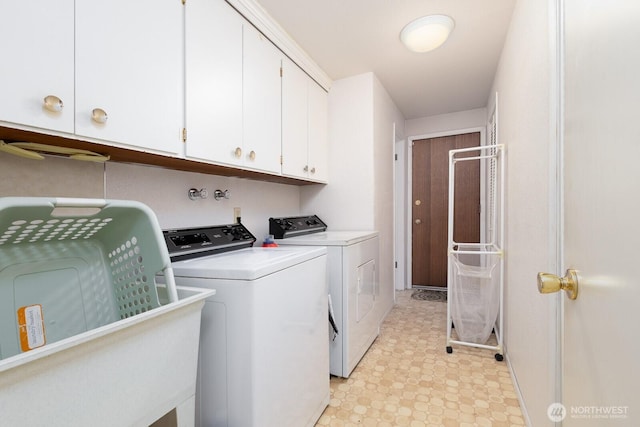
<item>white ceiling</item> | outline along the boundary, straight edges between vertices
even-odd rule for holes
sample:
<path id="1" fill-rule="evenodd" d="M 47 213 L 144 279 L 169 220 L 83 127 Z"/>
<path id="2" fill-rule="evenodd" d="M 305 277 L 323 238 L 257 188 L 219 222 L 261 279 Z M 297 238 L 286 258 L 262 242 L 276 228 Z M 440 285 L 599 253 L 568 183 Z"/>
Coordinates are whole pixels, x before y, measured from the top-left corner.
<path id="1" fill-rule="evenodd" d="M 406 119 L 415 118 L 485 107 L 514 6 L 516 0 L 259 0 L 257 1 L 333 80 L 373 71 L 386 89 Z M 400 42 L 399 34 L 403 27 L 412 20 L 430 14 L 447 14 L 455 20 L 455 27 L 448 41 L 439 49 L 421 54 L 408 51 Z"/>

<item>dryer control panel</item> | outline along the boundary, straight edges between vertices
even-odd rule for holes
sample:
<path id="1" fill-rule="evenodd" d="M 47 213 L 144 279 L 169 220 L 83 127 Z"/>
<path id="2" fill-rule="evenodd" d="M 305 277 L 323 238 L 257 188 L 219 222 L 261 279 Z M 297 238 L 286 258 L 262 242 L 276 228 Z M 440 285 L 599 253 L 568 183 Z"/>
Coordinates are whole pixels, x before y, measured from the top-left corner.
<path id="1" fill-rule="evenodd" d="M 269 233 L 273 235 L 275 239 L 279 239 L 326 231 L 327 225 L 316 215 L 311 215 L 309 216 L 275 218 L 269 218 Z"/>
<path id="2" fill-rule="evenodd" d="M 175 261 L 203 256 L 235 250 L 253 246 L 257 239 L 242 224 L 238 223 L 237 224 L 190 228 L 167 230 L 163 231 L 171 261 Z"/>

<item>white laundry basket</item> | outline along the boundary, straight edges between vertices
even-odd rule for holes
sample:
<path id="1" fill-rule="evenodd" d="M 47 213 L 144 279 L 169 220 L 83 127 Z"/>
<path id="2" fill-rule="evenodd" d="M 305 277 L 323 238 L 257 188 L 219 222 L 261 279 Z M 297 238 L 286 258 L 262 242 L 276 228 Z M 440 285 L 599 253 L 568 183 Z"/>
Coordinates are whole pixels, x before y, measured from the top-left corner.
<path id="1" fill-rule="evenodd" d="M 486 254 L 479 251 L 474 254 L 450 254 L 449 289 L 448 297 L 451 319 L 455 327 L 457 338 L 463 341 L 478 344 L 485 344 L 488 340 L 497 321 L 500 306 L 499 277 L 499 268 L 500 256 L 496 254 Z"/>
<path id="2" fill-rule="evenodd" d="M 193 425 L 193 415 L 201 308 L 212 291 L 176 287 L 167 250 L 156 217 L 149 208 L 137 202 L 83 199 L 17 198 L 0 198 L 0 404 L 1 424 L 9 426 L 146 426 L 176 407 L 179 425 Z M 166 287 L 156 286 L 156 273 L 165 273 Z"/>

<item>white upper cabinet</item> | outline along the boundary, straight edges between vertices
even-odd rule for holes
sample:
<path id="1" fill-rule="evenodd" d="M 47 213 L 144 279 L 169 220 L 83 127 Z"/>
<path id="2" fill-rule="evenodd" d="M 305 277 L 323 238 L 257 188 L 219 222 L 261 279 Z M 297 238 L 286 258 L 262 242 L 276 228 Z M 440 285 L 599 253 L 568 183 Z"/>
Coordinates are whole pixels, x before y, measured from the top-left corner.
<path id="1" fill-rule="evenodd" d="M 0 127 L 13 127 L 110 146 L 232 167 L 316 182 L 327 182 L 327 94 L 315 81 L 330 81 L 269 17 L 262 15 L 251 0 L 190 0 L 185 4 L 180 0 L 112 0 L 100 3 L 90 0 L 23 0 L 1 2 L 0 15 L 6 18 L 0 28 L 4 61 L 0 69 Z M 156 164 L 158 157 L 135 154 L 138 161 Z"/>
<path id="2" fill-rule="evenodd" d="M 308 177 L 308 137 L 309 133 L 308 120 L 309 116 L 308 101 L 308 76 L 295 64 L 286 57 L 283 61 L 282 92 L 282 173 L 287 176 L 300 177 Z"/>
<path id="3" fill-rule="evenodd" d="M 246 21 L 223 0 L 188 0 L 186 7 L 186 117 L 187 139 L 185 150 L 187 157 L 234 165 L 243 165 L 242 147 L 243 143 L 242 124 L 242 76 L 243 26 Z"/>
<path id="4" fill-rule="evenodd" d="M 185 152 L 187 157 L 254 170 L 279 174 L 281 170 L 280 162 L 281 150 L 281 82 L 280 71 L 282 54 L 276 47 L 224 1 L 218 0 L 189 0 L 186 7 L 186 118 L 187 138 Z"/>
<path id="5" fill-rule="evenodd" d="M 329 178 L 328 173 L 328 95 L 326 91 L 312 80 L 308 80 L 309 107 L 309 152 L 308 156 L 309 168 L 309 178 L 315 181 L 322 182 L 327 182 Z"/>
<path id="6" fill-rule="evenodd" d="M 0 30 L 3 62 L 0 68 L 0 92 L 2 99 L 0 106 L 0 121 L 70 133 L 73 133 L 74 105 L 74 0 L 25 0 L 23 1 L 3 1 L 0 5 L 0 14 L 3 18 Z M 44 100 L 47 96 L 49 105 L 50 111 L 44 107 Z"/>
<path id="7" fill-rule="evenodd" d="M 283 175 L 307 179 L 320 182 L 327 182 L 327 93 L 296 65 L 286 58 L 283 62 L 282 97 L 282 153 L 283 157 L 282 170 Z"/>
<path id="8" fill-rule="evenodd" d="M 281 66 L 282 53 L 267 39 L 251 25 L 244 25 L 243 53 L 243 145 L 241 154 L 246 168 L 277 173 L 281 173 Z"/>
<path id="9" fill-rule="evenodd" d="M 95 138 L 120 145 L 146 149 L 172 154 L 182 151 L 181 132 L 184 120 L 183 89 L 183 6 L 180 0 L 113 0 L 98 3 L 90 0 L 75 0 L 75 58 L 76 108 L 75 131 L 77 135 Z"/>

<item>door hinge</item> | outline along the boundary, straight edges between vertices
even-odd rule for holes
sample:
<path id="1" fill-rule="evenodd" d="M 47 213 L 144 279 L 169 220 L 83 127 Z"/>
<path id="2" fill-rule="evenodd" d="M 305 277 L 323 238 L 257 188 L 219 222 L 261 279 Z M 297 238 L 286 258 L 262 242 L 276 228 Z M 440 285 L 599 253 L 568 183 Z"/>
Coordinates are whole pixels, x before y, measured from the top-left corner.
<path id="1" fill-rule="evenodd" d="M 280 77 L 283 77 L 283 69 L 281 65 L 280 70 Z"/>
<path id="2" fill-rule="evenodd" d="M 187 140 L 187 132 L 186 128 L 183 128 L 182 131 L 182 140 L 184 144 Z"/>
<path id="3" fill-rule="evenodd" d="M 398 268 L 398 264 L 396 260 L 395 262 L 394 265 L 395 263 L 395 268 Z"/>
<path id="4" fill-rule="evenodd" d="M 394 160 L 397 161 L 398 159 L 398 155 L 396 154 L 394 154 Z"/>
<path id="5" fill-rule="evenodd" d="M 281 154 L 280 159 L 280 164 L 283 165 L 283 157 Z"/>

